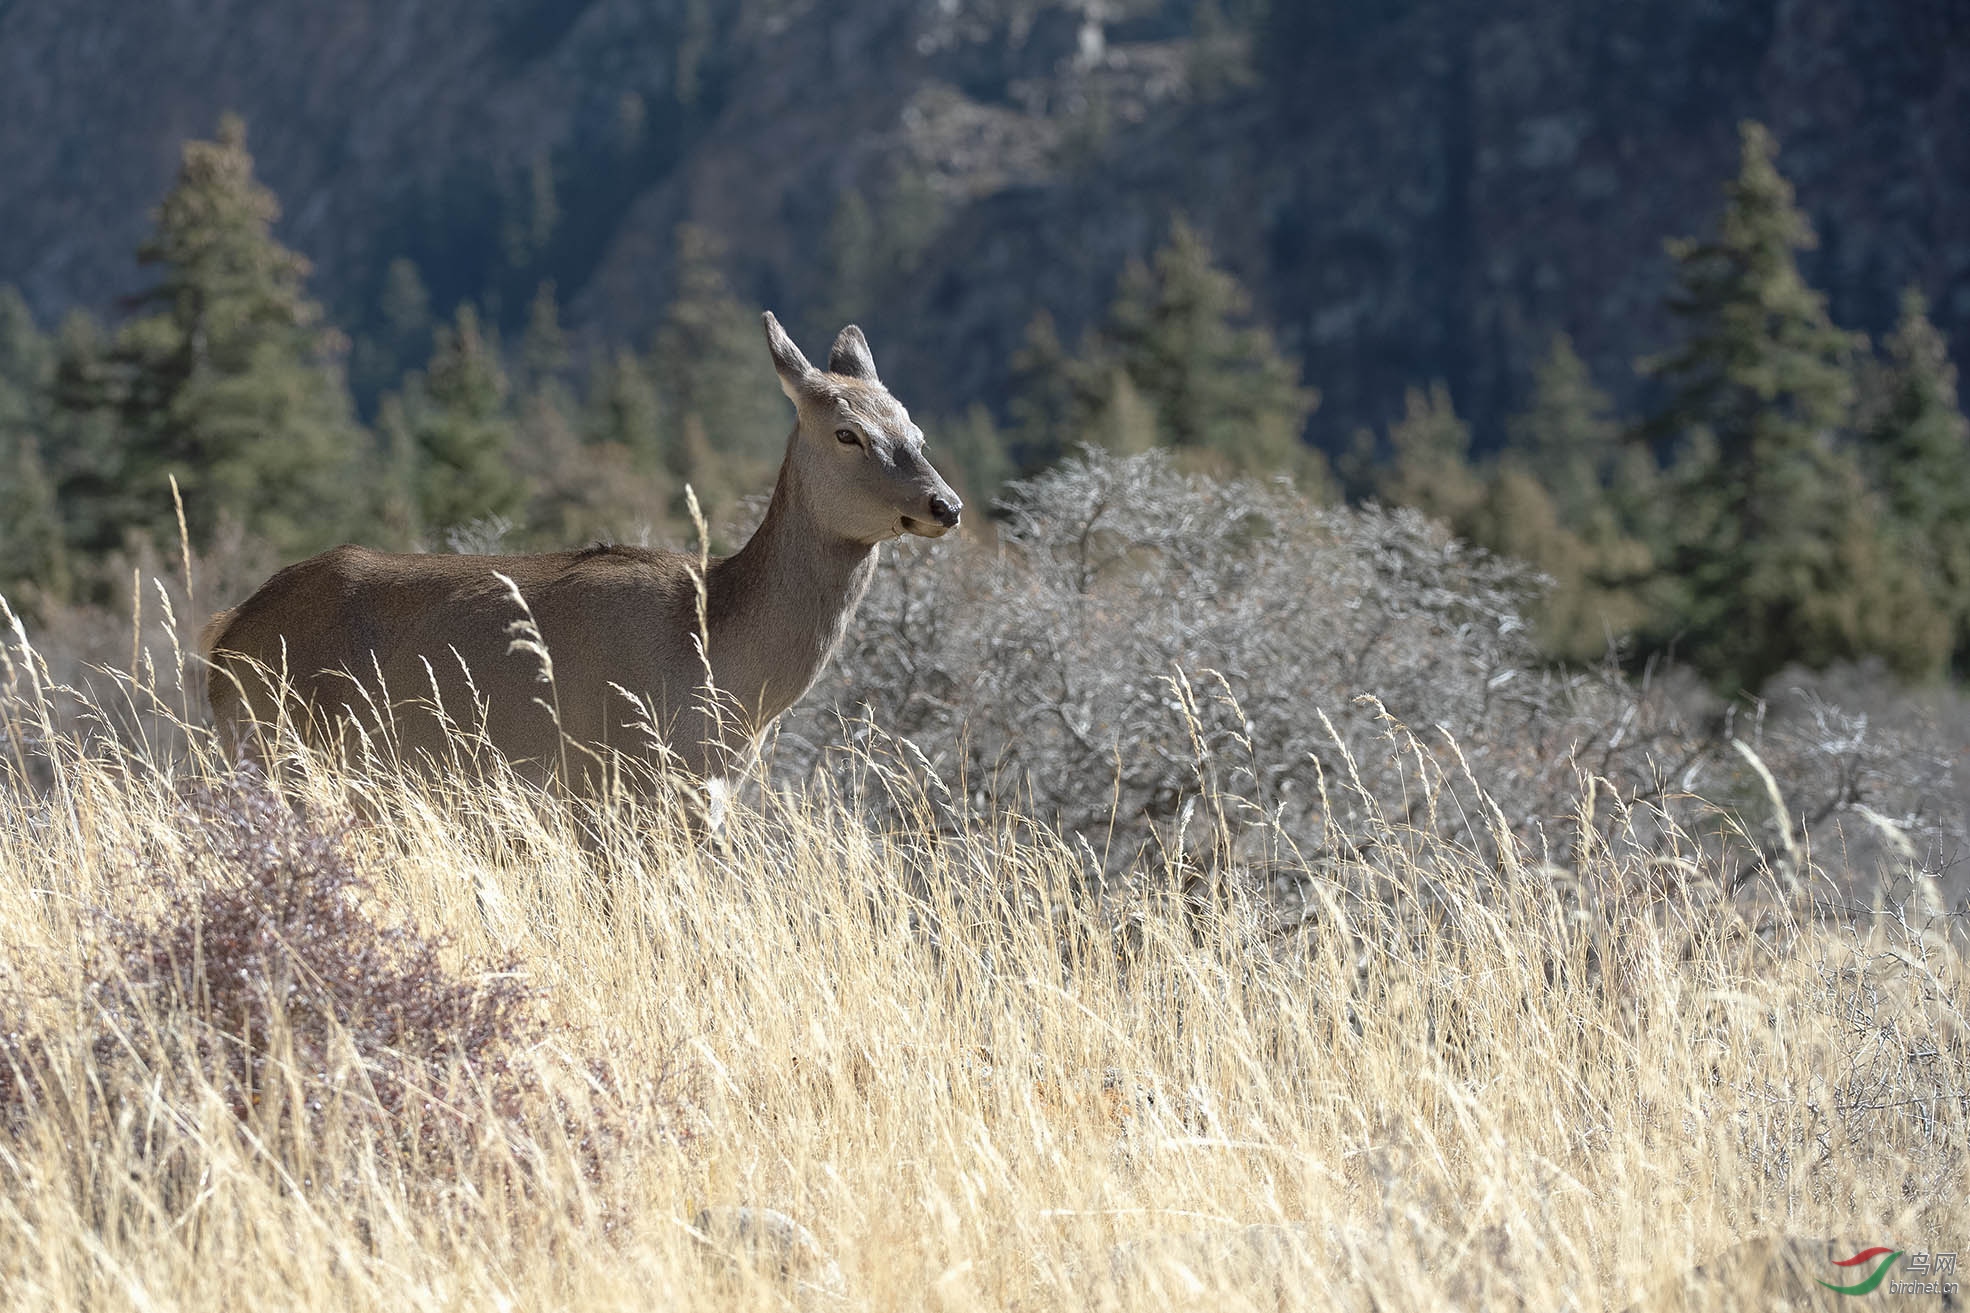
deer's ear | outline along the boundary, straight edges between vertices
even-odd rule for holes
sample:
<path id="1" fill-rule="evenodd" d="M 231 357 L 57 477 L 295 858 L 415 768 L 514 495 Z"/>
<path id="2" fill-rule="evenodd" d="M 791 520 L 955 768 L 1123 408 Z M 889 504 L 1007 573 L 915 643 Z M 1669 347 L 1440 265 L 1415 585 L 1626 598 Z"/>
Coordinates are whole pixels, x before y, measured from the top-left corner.
<path id="1" fill-rule="evenodd" d="M 783 390 L 790 399 L 798 403 L 809 382 L 816 371 L 786 332 L 770 310 L 762 315 L 768 346 Z"/>
<path id="2" fill-rule="evenodd" d="M 868 343 L 860 328 L 852 324 L 841 330 L 831 348 L 828 369 L 832 373 L 854 378 L 873 384 L 880 383 Z"/>

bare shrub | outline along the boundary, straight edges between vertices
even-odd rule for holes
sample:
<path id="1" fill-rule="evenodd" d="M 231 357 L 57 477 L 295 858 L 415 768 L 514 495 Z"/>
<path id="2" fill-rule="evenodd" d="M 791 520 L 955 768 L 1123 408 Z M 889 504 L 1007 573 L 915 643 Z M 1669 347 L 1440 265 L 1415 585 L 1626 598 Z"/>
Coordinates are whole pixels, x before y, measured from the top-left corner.
<path id="1" fill-rule="evenodd" d="M 1562 863 L 1619 829 L 1626 839 L 1678 850 L 1695 838 L 1745 872 L 1772 870 L 1782 851 L 1770 793 L 1730 742 L 1746 734 L 1773 767 L 1792 830 L 1879 813 L 1939 849 L 1965 831 L 1932 800 L 1951 793 L 1947 729 L 1937 718 L 1857 738 L 1827 698 L 1786 696 L 1781 715 L 1763 716 L 1757 703 L 1728 708 L 1681 669 L 1559 671 L 1540 662 L 1524 615 L 1545 582 L 1528 568 L 1469 547 L 1414 511 L 1315 506 L 1282 482 L 1223 482 L 1181 472 L 1160 451 L 1126 458 L 1095 450 L 1008 490 L 996 543 L 936 552 L 888 551 L 846 651 L 805 706 L 787 718 L 774 758 L 782 776 L 824 780 L 845 796 L 880 796 L 852 777 L 882 727 L 921 748 L 921 767 L 954 791 L 954 806 L 1021 811 L 1087 840 L 1110 875 L 1149 852 L 1214 845 L 1242 864 L 1276 862 L 1281 844 L 1307 855 L 1345 855 L 1385 819 L 1492 851 L 1494 823 Z M 1416 757 L 1440 788 L 1405 787 L 1405 759 Z"/>
<path id="2" fill-rule="evenodd" d="M 548 1036 L 541 995 L 511 962 L 453 966 L 442 940 L 373 914 L 374 890 L 346 852 L 346 824 L 319 824 L 248 772 L 198 792 L 186 805 L 176 840 L 127 855 L 138 873 L 159 890 L 158 907 L 142 915 L 96 911 L 99 931 L 82 966 L 88 1088 L 100 1107 L 79 1110 L 102 1128 L 126 1125 L 146 1079 L 171 1082 L 171 1097 L 189 1101 L 200 1088 L 217 1096 L 253 1139 L 272 1148 L 320 1138 L 327 1123 L 381 1144 L 406 1161 L 439 1167 L 495 1145 L 510 1154 L 536 1119 L 566 1113 L 530 1055 Z M 52 1098 L 71 1101 L 78 1083 L 55 1072 L 64 1060 L 32 1027 L 21 1027 L 0 1040 L 0 1116 L 17 1125 Z M 618 1128 L 589 1107 L 578 1120 L 591 1163 Z M 38 1011 L 18 990 L 11 1004 L 16 1015 Z M 607 1095 L 608 1073 L 592 1067 L 594 1090 Z"/>

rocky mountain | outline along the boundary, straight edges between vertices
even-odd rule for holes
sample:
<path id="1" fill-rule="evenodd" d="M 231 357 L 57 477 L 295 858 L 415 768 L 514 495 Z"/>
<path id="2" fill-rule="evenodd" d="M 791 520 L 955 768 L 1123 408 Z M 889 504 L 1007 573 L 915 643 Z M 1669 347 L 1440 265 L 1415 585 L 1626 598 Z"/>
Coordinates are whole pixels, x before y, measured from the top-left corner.
<path id="1" fill-rule="evenodd" d="M 1497 434 L 1555 330 L 1569 330 L 1604 386 L 1635 399 L 1634 358 L 1666 344 L 1664 237 L 1703 230 L 1735 165 L 1738 119 L 1765 120 L 1822 239 L 1805 264 L 1845 327 L 1885 330 L 1903 286 L 1922 287 L 1960 353 L 1970 345 L 1970 7 L 1961 0 L 1635 0 L 1616 6 L 1525 0 L 671 0 L 163 0 L 0 1 L 0 270 L 47 319 L 77 305 L 105 312 L 145 280 L 132 255 L 187 135 L 207 135 L 226 109 L 245 116 L 262 175 L 285 201 L 284 238 L 316 261 L 316 289 L 353 331 L 374 323 L 389 261 L 415 259 L 439 306 L 474 297 L 513 327 L 540 279 L 554 278 L 581 339 L 646 341 L 667 298 L 675 225 L 693 220 L 723 237 L 734 286 L 818 333 L 837 311 L 860 316 L 905 398 L 932 414 L 1003 397 L 1011 358 L 1034 311 L 1049 308 L 1069 340 L 1102 314 L 1124 261 L 1154 248 L 1179 210 L 1204 229 L 1325 397 L 1311 434 L 1330 447 L 1399 409 L 1403 385 L 1441 377 L 1484 436 Z"/>

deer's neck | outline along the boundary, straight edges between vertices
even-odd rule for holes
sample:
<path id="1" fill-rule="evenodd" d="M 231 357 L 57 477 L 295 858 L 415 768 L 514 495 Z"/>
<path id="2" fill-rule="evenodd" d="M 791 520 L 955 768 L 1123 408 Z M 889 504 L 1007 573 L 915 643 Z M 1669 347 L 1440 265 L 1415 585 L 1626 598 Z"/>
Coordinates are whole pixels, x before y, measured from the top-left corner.
<path id="1" fill-rule="evenodd" d="M 707 582 L 707 612 L 712 670 L 721 689 L 739 700 L 757 730 L 794 703 L 811 687 L 839 646 L 855 611 L 873 578 L 877 548 L 823 531 L 801 487 L 791 451 L 781 470 L 766 516 L 744 549 L 711 567 Z"/>

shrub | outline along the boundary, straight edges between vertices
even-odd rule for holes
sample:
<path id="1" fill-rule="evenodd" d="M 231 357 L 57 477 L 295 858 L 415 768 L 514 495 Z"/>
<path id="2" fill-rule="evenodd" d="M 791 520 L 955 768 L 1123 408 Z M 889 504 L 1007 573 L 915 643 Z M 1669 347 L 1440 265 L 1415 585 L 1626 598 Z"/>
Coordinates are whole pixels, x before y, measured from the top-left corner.
<path id="1" fill-rule="evenodd" d="M 526 1051 L 545 1038 L 539 996 L 508 963 L 465 969 L 448 964 L 444 943 L 405 925 L 385 925 L 369 911 L 370 883 L 347 855 L 347 824 L 320 825 L 248 772 L 190 802 L 177 841 L 130 854 L 138 871 L 160 889 L 160 905 L 149 915 L 97 913 L 100 932 L 83 967 L 88 1089 L 105 1126 L 124 1125 L 144 1077 L 205 1086 L 264 1144 L 316 1135 L 327 1118 L 423 1159 L 436 1159 L 472 1144 L 481 1129 L 515 1129 L 541 1106 L 544 1094 Z M 57 1073 L 63 1061 L 30 1026 L 6 1036 L 0 1068 L 0 1114 L 16 1122 L 37 1102 L 73 1096 L 74 1082 Z M 15 1011 L 32 1011 L 32 1001 L 16 996 Z"/>
<path id="2" fill-rule="evenodd" d="M 917 744 L 922 761 L 899 753 L 896 769 L 930 771 L 951 789 L 953 807 L 1019 810 L 1088 840 L 1107 875 L 1131 868 L 1148 852 L 1222 850 L 1227 827 L 1243 836 L 1228 857 L 1243 865 L 1269 863 L 1283 842 L 1307 855 L 1347 855 L 1390 822 L 1490 852 L 1495 824 L 1566 862 L 1587 834 L 1654 837 L 1668 856 L 1696 835 L 1757 871 L 1781 861 L 1789 829 L 1858 819 L 1861 805 L 1938 848 L 1965 828 L 1950 804 L 1949 706 L 1842 723 L 1838 709 L 1779 680 L 1774 705 L 1721 703 L 1691 676 L 1665 662 L 1632 679 L 1615 669 L 1561 670 L 1542 661 L 1526 618 L 1544 583 L 1530 568 L 1469 547 L 1414 511 L 1315 506 L 1283 482 L 1223 481 L 1181 472 L 1163 452 L 1120 458 L 1097 449 L 1007 490 L 996 544 L 902 546 L 886 554 L 848 646 L 812 697 L 787 719 L 774 754 L 780 776 L 822 780 L 847 797 L 885 797 L 857 778 L 877 726 Z M 1786 825 L 1732 740 L 1740 734 L 1771 766 L 1790 814 Z M 1406 772 L 1420 764 L 1438 786 L 1418 791 Z M 1822 861 L 1847 848 L 1846 835 L 1819 845 Z M 1608 805 L 1581 807 L 1584 779 Z"/>

